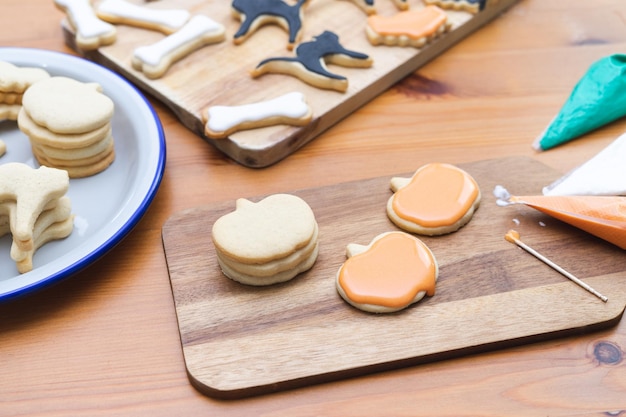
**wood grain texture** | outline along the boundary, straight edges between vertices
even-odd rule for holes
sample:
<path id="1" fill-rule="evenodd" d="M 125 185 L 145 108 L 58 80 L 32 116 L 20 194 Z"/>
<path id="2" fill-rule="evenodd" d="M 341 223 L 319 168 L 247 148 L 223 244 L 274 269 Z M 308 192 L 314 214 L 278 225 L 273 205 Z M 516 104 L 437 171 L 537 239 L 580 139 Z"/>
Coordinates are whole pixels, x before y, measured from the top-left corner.
<path id="1" fill-rule="evenodd" d="M 194 385 L 207 394 L 227 398 L 236 398 L 477 352 L 612 325 L 620 319 L 626 305 L 626 289 L 620 273 L 626 266 L 621 250 L 525 207 L 498 207 L 491 192 L 498 183 L 519 194 L 533 194 L 558 175 L 530 158 L 512 158 L 472 163 L 462 167 L 478 181 L 484 200 L 469 224 L 453 234 L 422 239 L 434 253 L 440 269 L 436 295 L 398 313 L 386 315 L 367 314 L 349 306 L 337 295 L 334 284 L 337 270 L 345 260 L 345 246 L 349 243 L 368 244 L 375 235 L 396 229 L 386 216 L 385 204 L 390 195 L 389 176 L 293 192 L 311 204 L 320 228 L 320 253 L 314 268 L 287 283 L 264 288 L 244 286 L 225 278 L 219 269 L 210 232 L 214 220 L 235 209 L 232 201 L 191 209 L 174 215 L 163 227 L 163 238 L 187 369 Z M 514 226 L 534 248 L 546 252 L 609 295 L 610 303 L 603 303 L 503 238 L 506 232 Z"/>
<path id="2" fill-rule="evenodd" d="M 295 151 L 412 72 L 421 67 L 452 46 L 495 18 L 518 0 L 489 1 L 484 10 L 477 14 L 446 10 L 452 29 L 423 48 L 372 46 L 365 37 L 366 14 L 350 1 L 338 0 L 316 0 L 305 6 L 302 41 L 307 41 L 327 30 L 336 33 L 343 47 L 369 55 L 375 61 L 372 68 L 347 68 L 330 65 L 329 70 L 349 78 L 349 88 L 345 93 L 313 87 L 293 77 L 279 74 L 270 74 L 254 79 L 249 74 L 264 58 L 294 55 L 286 49 L 287 33 L 274 25 L 263 26 L 241 45 L 234 45 L 232 39 L 240 24 L 238 19 L 233 18 L 229 2 L 210 2 L 202 0 L 162 0 L 148 7 L 167 8 L 184 8 L 195 14 L 205 14 L 226 27 L 226 40 L 200 49 L 174 64 L 163 77 L 153 80 L 131 67 L 131 60 L 135 47 L 152 44 L 165 36 L 148 30 L 119 25 L 117 40 L 114 44 L 84 53 L 86 57 L 118 72 L 170 108 L 185 126 L 238 162 L 248 167 L 265 167 L 281 160 Z M 300 127 L 280 125 L 237 132 L 224 139 L 212 139 L 205 136 L 202 115 L 210 105 L 239 105 L 269 100 L 292 91 L 301 91 L 313 110 L 313 119 L 308 125 Z M 394 15 L 398 10 L 390 0 L 376 1 L 378 15 Z M 71 27 L 66 23 L 64 29 L 68 44 L 77 49 Z M 415 0 L 408 3 L 413 8 L 423 7 L 422 0 Z"/>
<path id="3" fill-rule="evenodd" d="M 221 401 L 202 394 L 189 383 L 161 237 L 162 226 L 176 212 L 239 198 L 323 186 L 413 171 L 423 163 L 439 161 L 461 164 L 484 159 L 517 156 L 531 157 L 561 173 L 578 166 L 626 131 L 626 120 L 621 120 L 559 148 L 538 154 L 529 146 L 569 94 L 572 86 L 594 60 L 626 48 L 626 3 L 622 0 L 522 0 L 496 19 L 362 107 L 283 161 L 263 169 L 247 169 L 201 140 L 179 122 L 174 114 L 157 100 L 150 100 L 163 124 L 168 147 L 167 165 L 162 185 L 149 210 L 130 235 L 98 263 L 53 287 L 0 305 L 0 358 L 3 364 L 0 382 L 0 415 L 48 417 L 68 416 L 147 417 L 193 416 L 264 417 L 335 416 L 339 417 L 422 416 L 606 416 L 623 414 L 626 409 L 626 319 L 600 332 L 582 330 L 575 335 L 351 378 L 232 401 Z M 63 17 L 50 0 L 1 0 L 0 37 L 4 45 L 41 48 L 70 53 L 59 24 Z M 558 244 L 548 255 L 569 265 L 574 261 L 558 257 Z M 540 250 L 547 252 L 551 245 L 543 244 Z M 536 263 L 541 273 L 549 269 Z"/>

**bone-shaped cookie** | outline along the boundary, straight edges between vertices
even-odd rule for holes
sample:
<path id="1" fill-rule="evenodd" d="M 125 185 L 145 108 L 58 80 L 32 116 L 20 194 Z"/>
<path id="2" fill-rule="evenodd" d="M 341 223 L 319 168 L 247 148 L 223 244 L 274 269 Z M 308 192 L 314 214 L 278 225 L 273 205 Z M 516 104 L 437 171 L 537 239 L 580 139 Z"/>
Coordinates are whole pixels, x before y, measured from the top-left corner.
<path id="1" fill-rule="evenodd" d="M 100 46 L 112 44 L 116 40 L 117 30 L 114 26 L 98 18 L 89 0 L 54 0 L 55 5 L 66 14 L 69 21 L 76 33 L 76 43 L 78 47 L 84 50 L 91 50 L 99 48 Z"/>
<path id="2" fill-rule="evenodd" d="M 104 0 L 97 8 L 96 13 L 100 18 L 108 22 L 116 24 L 123 24 L 157 30 L 167 34 L 170 34 L 181 28 L 189 19 L 191 15 L 189 11 L 185 9 L 157 9 L 145 7 L 128 2 L 124 0 Z"/>
<path id="3" fill-rule="evenodd" d="M 235 106 L 210 106 L 203 115 L 205 123 L 205 133 L 208 137 L 216 139 L 226 137 L 236 131 L 279 124 L 287 124 L 301 126 L 310 122 L 312 115 L 312 110 L 305 101 L 304 94 L 297 92 L 292 92 L 267 101 Z"/>
<path id="4" fill-rule="evenodd" d="M 161 77 L 174 63 L 198 49 L 208 44 L 219 42 L 223 40 L 225 36 L 225 30 L 224 26 L 203 15 L 195 15 L 179 30 L 151 45 L 136 48 L 132 60 L 132 65 L 136 70 L 141 71 L 149 78 L 153 79 Z"/>

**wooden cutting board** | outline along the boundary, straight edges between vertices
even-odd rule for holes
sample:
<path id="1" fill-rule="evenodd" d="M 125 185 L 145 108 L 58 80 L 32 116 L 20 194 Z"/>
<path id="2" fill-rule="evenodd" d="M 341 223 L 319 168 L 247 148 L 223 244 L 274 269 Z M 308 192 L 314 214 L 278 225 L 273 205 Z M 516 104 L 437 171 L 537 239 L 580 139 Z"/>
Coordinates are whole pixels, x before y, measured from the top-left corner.
<path id="1" fill-rule="evenodd" d="M 440 271 L 436 294 L 400 312 L 383 316 L 361 312 L 345 303 L 335 291 L 335 274 L 345 260 L 345 248 L 348 243 L 368 244 L 379 233 L 397 229 L 386 217 L 385 204 L 390 195 L 389 176 L 293 192 L 311 205 L 320 227 L 320 253 L 314 268 L 286 283 L 265 288 L 243 286 L 221 274 L 211 240 L 211 226 L 217 218 L 234 210 L 234 200 L 177 212 L 164 225 L 162 234 L 187 370 L 192 384 L 204 394 L 221 398 L 238 398 L 485 351 L 613 325 L 619 321 L 626 305 L 626 259 L 623 250 L 524 206 L 497 207 L 492 191 L 497 184 L 516 194 L 535 194 L 560 175 L 533 159 L 517 157 L 460 165 L 478 181 L 484 199 L 470 223 L 455 233 L 444 236 L 423 238 L 438 260 Z M 504 234 L 513 227 L 521 233 L 522 240 L 609 297 L 606 304 L 505 239 Z M 263 197 L 241 196 L 256 201 Z"/>
<path id="2" fill-rule="evenodd" d="M 452 30 L 423 48 L 372 46 L 365 37 L 366 14 L 350 0 L 311 0 L 304 13 L 302 42 L 309 41 L 326 30 L 336 32 L 343 47 L 367 54 L 374 59 L 374 66 L 368 69 L 348 68 L 330 65 L 329 71 L 348 77 L 349 89 L 344 93 L 313 87 L 291 76 L 276 74 L 268 74 L 253 80 L 248 73 L 262 60 L 269 57 L 294 56 L 287 48 L 287 32 L 276 26 L 263 26 L 241 45 L 235 46 L 231 40 L 241 23 L 231 15 L 231 1 L 185 0 L 164 0 L 148 3 L 138 0 L 128 0 L 156 8 L 184 8 L 195 14 L 205 14 L 226 27 L 226 38 L 224 42 L 204 47 L 179 61 L 161 79 L 151 80 L 132 68 L 131 61 L 135 47 L 157 43 L 164 35 L 158 32 L 120 25 L 115 44 L 82 54 L 87 58 L 114 70 L 169 107 L 185 126 L 238 162 L 248 167 L 266 167 L 286 157 L 349 114 L 493 19 L 519 0 L 488 0 L 485 9 L 476 15 L 467 12 L 447 11 Z M 225 139 L 216 140 L 205 138 L 202 114 L 211 105 L 238 105 L 265 101 L 291 91 L 301 91 L 314 112 L 313 120 L 305 127 L 277 126 L 238 132 Z M 389 16 L 399 12 L 391 0 L 376 0 L 375 5 L 379 15 Z M 63 25 L 66 42 L 77 51 L 73 32 L 65 20 Z M 423 8 L 423 0 L 407 0 L 412 9 Z"/>

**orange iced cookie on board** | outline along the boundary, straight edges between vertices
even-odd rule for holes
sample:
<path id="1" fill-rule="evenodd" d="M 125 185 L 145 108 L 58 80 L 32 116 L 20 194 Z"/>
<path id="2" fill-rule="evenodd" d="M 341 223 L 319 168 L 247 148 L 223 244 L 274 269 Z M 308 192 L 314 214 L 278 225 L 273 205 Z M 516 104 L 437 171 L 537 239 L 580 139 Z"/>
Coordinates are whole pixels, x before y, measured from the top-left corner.
<path id="1" fill-rule="evenodd" d="M 372 45 L 403 46 L 410 46 L 418 48 L 422 47 L 441 34 L 449 30 L 450 26 L 446 12 L 436 6 L 427 6 L 420 9 L 403 11 L 391 16 L 372 15 L 367 17 L 366 33 L 368 40 Z"/>
<path id="2" fill-rule="evenodd" d="M 426 295 L 434 296 L 438 273 L 438 267 L 435 257 L 427 246 L 420 240 L 413 236 L 403 232 L 387 232 L 375 237 L 368 246 L 353 244 L 348 245 L 346 253 L 348 258 L 338 271 L 336 278 L 336 288 L 341 297 L 348 303 L 361 310 L 376 313 L 388 313 L 401 310 L 420 300 Z"/>
<path id="3" fill-rule="evenodd" d="M 390 186 L 394 193 L 387 202 L 387 216 L 399 227 L 407 231 L 419 234 L 433 236 L 454 232 L 469 222 L 480 203 L 481 197 L 480 188 L 474 179 L 466 172 L 450 164 L 438 163 L 430 163 L 419 168 L 411 178 L 404 178 L 396 177 L 392 178 Z"/>

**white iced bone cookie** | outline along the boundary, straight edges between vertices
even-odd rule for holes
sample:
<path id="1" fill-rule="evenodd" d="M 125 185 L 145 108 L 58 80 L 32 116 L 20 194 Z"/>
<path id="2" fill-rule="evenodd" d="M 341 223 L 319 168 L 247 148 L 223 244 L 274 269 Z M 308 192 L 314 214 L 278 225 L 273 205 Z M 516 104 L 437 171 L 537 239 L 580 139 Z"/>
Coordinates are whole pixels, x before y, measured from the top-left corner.
<path id="1" fill-rule="evenodd" d="M 300 126 L 308 124 L 312 117 L 312 110 L 306 102 L 303 94 L 298 92 L 291 92 L 270 100 L 261 102 L 236 106 L 211 106 L 204 112 L 203 117 L 205 124 L 205 133 L 208 137 L 217 139 L 226 137 L 239 130 L 251 129 L 279 124 L 286 124 Z"/>
<path id="2" fill-rule="evenodd" d="M 98 5 L 96 13 L 101 19 L 114 24 L 122 24 L 160 31 L 166 34 L 170 34 L 181 28 L 189 19 L 191 15 L 189 11 L 184 9 L 155 9 L 134 4 L 124 0 L 105 0 Z"/>
<path id="3" fill-rule="evenodd" d="M 313 212 L 307 203 L 299 197 L 288 194 L 274 194 L 256 203 L 245 199 L 237 199 L 235 210 L 219 218 L 212 227 L 212 238 L 223 274 L 235 281 L 250 285 L 269 285 L 289 280 L 312 267 L 318 255 L 318 226 Z"/>
<path id="4" fill-rule="evenodd" d="M 22 104 L 23 108 L 34 122 L 49 129 L 53 132 L 63 134 L 73 134 L 89 132 L 110 122 L 114 109 L 114 103 L 110 98 L 103 94 L 101 86 L 96 83 L 85 83 L 66 77 L 56 76 L 38 82 L 30 87 L 24 95 Z"/>
<path id="5" fill-rule="evenodd" d="M 69 187 L 69 177 L 67 171 L 42 166 L 38 169 L 34 169 L 25 164 L 14 162 L 0 165 L 0 206 L 9 205 L 9 216 L 11 220 L 10 226 L 14 241 L 20 250 L 32 250 L 34 246 L 34 240 L 33 231 L 37 220 L 42 212 L 47 209 L 66 193 Z M 1 208 L 6 211 L 6 206 Z"/>
<path id="6" fill-rule="evenodd" d="M 206 45 L 223 41 L 225 37 L 225 30 L 224 26 L 203 15 L 195 15 L 179 30 L 151 45 L 139 47 L 135 49 L 131 63 L 134 69 L 141 71 L 149 78 L 153 79 L 161 77 L 173 64 L 184 57 Z"/>
<path id="7" fill-rule="evenodd" d="M 111 44 L 115 42 L 117 34 L 116 27 L 98 18 L 91 4 L 90 0 L 53 0 L 56 6 L 65 13 L 72 27 L 76 32 L 76 43 L 78 47 L 84 50 L 93 50 L 105 45 Z"/>

